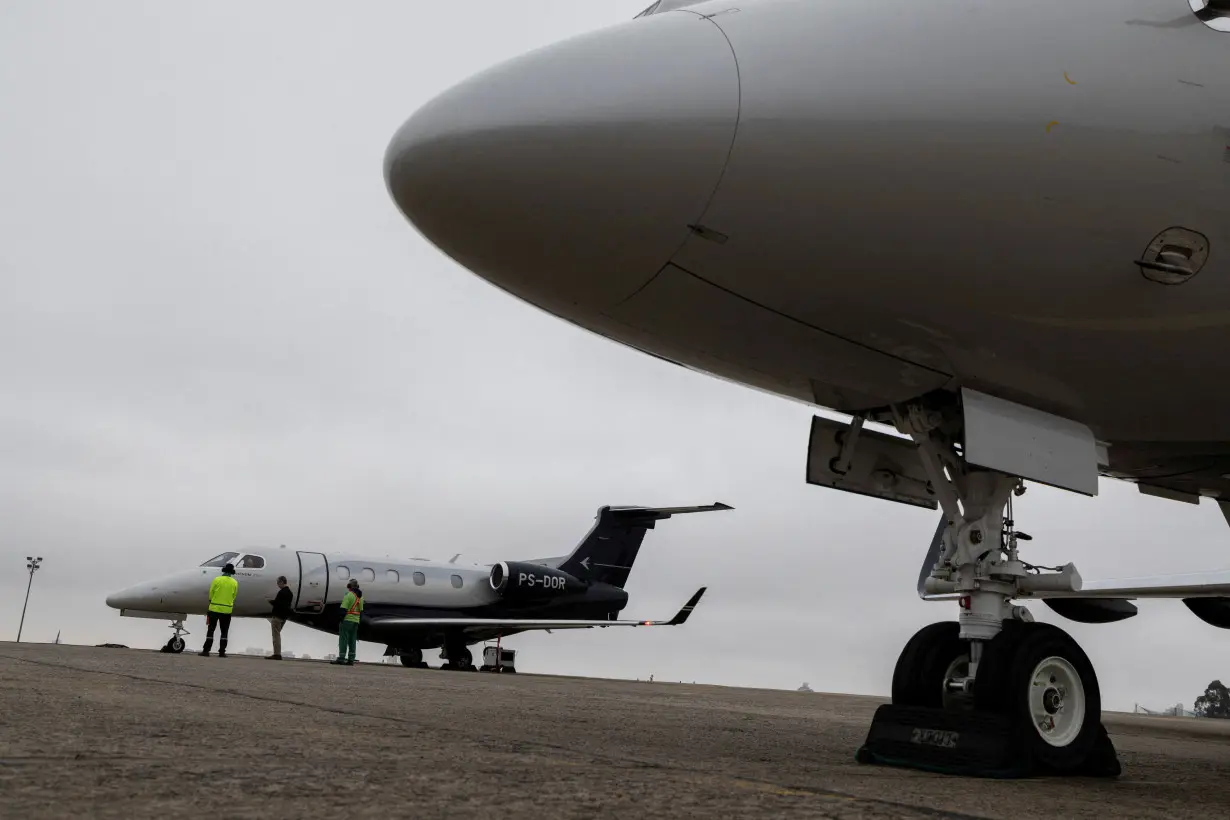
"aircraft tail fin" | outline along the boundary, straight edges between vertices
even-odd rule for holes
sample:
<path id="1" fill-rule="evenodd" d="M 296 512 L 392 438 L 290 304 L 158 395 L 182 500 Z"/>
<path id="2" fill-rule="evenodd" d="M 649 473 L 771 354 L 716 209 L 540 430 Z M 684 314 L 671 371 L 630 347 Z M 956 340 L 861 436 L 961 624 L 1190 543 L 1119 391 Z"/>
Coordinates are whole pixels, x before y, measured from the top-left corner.
<path id="1" fill-rule="evenodd" d="M 609 584 L 621 588 L 625 586 L 646 532 L 654 528 L 657 522 L 679 514 L 734 509 L 728 505 L 718 502 L 711 505 L 663 508 L 603 506 L 598 510 L 594 526 L 571 554 L 558 564 L 558 568 L 584 581 Z"/>

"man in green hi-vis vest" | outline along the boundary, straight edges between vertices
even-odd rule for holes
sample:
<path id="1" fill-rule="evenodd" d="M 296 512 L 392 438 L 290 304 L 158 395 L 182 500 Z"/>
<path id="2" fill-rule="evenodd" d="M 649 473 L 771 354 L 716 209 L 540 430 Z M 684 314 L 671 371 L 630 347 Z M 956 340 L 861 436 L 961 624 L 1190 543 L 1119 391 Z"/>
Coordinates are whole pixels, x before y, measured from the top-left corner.
<path id="1" fill-rule="evenodd" d="M 342 598 L 341 606 L 343 617 L 339 627 L 339 649 L 338 656 L 332 663 L 336 665 L 354 665 L 356 654 L 357 634 L 364 603 L 361 590 L 356 579 L 351 578 L 347 585 L 347 594 Z"/>

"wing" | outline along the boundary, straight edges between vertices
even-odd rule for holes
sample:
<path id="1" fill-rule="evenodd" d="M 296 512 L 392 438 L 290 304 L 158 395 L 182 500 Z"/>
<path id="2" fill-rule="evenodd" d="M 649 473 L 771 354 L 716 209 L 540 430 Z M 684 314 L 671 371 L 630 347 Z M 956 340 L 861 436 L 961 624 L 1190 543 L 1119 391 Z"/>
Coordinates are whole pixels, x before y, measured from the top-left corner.
<path id="1" fill-rule="evenodd" d="M 1138 614 L 1138 608 L 1130 601 L 1137 599 L 1180 599 L 1195 616 L 1217 628 L 1230 629 L 1230 570 L 1224 570 L 1083 582 L 1072 567 L 1076 589 L 1039 591 L 1018 595 L 1021 601 L 1040 600 L 1061 617 L 1083 623 L 1109 623 L 1128 619 Z M 919 571 L 917 590 L 920 597 L 927 600 L 945 600 L 960 597 L 956 595 L 930 595 L 925 590 L 926 580 L 941 551 L 947 522 L 941 518 Z M 1223 513 L 1230 524 L 1230 503 L 1219 501 Z"/>
<path id="2" fill-rule="evenodd" d="M 1230 596 L 1230 571 L 1214 571 L 1098 581 L 1083 583 L 1078 591 L 1037 593 L 1032 597 L 1048 599 L 1132 599 L 1149 598 L 1168 599 L 1205 598 Z"/>
<path id="3" fill-rule="evenodd" d="M 1127 619 L 1137 614 L 1137 607 L 1129 601 L 1136 599 L 1179 599 L 1199 619 L 1214 627 L 1230 630 L 1230 571 L 1215 571 L 1092 582 L 1075 591 L 1035 594 L 1050 608 L 1064 618 L 1083 623 L 1107 623 Z"/>
<path id="4" fill-rule="evenodd" d="M 685 623 L 707 589 L 703 586 L 685 604 L 674 617 L 668 620 L 596 620 L 574 619 L 526 619 L 450 618 L 416 618 L 382 617 L 378 622 L 381 627 L 422 627 L 426 626 L 459 628 L 468 632 L 474 631 L 497 632 L 504 630 L 516 631 L 624 627 L 661 626 L 677 626 Z"/>

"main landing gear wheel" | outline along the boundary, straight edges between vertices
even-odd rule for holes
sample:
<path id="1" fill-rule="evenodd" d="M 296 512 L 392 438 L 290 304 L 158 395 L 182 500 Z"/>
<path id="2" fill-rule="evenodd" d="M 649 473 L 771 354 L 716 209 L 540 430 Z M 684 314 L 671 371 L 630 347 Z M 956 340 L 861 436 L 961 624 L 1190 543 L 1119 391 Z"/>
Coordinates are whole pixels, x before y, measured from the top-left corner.
<path id="1" fill-rule="evenodd" d="M 469 649 L 464 647 L 460 647 L 447 652 L 447 663 L 440 668 L 458 671 L 477 671 L 472 662 L 472 655 Z"/>
<path id="2" fill-rule="evenodd" d="M 412 668 L 421 668 L 426 666 L 422 660 L 422 651 L 419 649 L 405 650 L 399 654 L 400 663 L 405 667 Z"/>
<path id="3" fill-rule="evenodd" d="M 896 705 L 938 708 L 957 705 L 947 692 L 947 681 L 961 670 L 962 665 L 968 667 L 968 647 L 959 639 L 959 625 L 955 622 L 933 623 L 917 632 L 904 647 L 897 661 L 892 680 L 892 703 Z"/>
<path id="4" fill-rule="evenodd" d="M 1058 774 L 1076 773 L 1084 767 L 1102 736 L 1100 689 L 1092 664 L 1078 644 L 1063 630 L 1050 624 L 1009 622 L 997 637 L 986 645 L 977 674 L 975 698 L 978 710 L 1005 715 L 1021 726 L 1021 739 L 1031 757 Z"/>
<path id="5" fill-rule="evenodd" d="M 971 682 L 969 644 L 959 639 L 958 623 L 934 623 L 917 632 L 903 649 L 894 672 L 891 706 L 880 707 L 858 759 L 865 763 L 876 762 L 958 774 L 1004 777 L 1055 775 L 1118 776 L 1121 767 L 1100 720 L 1100 690 L 1092 663 L 1074 640 L 1062 630 L 1050 624 L 1009 620 L 992 640 L 984 642 L 975 677 Z"/>

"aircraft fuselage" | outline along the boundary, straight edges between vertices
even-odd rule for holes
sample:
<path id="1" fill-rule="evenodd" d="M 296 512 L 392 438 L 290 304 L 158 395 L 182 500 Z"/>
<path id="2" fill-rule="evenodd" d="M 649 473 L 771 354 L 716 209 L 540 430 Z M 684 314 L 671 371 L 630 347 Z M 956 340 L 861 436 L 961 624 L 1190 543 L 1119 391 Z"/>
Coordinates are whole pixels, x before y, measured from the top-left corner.
<path id="1" fill-rule="evenodd" d="M 409 119 L 389 146 L 385 171 L 392 196 L 420 231 L 463 266 L 529 303 L 617 342 L 719 377 L 852 414 L 945 389 L 970 387 L 1084 423 L 1110 447 L 1110 472 L 1125 477 L 1185 469 L 1211 482 L 1230 470 L 1230 385 L 1223 376 L 1230 329 L 1230 34 L 1196 17 L 1186 0 L 1132 0 L 1111 4 L 1045 0 L 1020 6 L 971 0 L 886 7 L 853 0 L 753 0 L 741 3 L 707 2 L 614 25 L 496 66 L 442 94 Z"/>
<path id="2" fill-rule="evenodd" d="M 491 585 L 492 565 L 457 564 L 425 560 L 367 556 L 351 553 L 315 553 L 277 549 L 231 554 L 206 565 L 137 584 L 107 597 L 107 604 L 113 608 L 149 613 L 207 614 L 209 585 L 227 560 L 235 562 L 238 591 L 232 617 L 267 617 L 278 590 L 277 578 L 284 575 L 294 597 L 290 622 L 336 635 L 343 613 L 340 606 L 349 579 L 357 578 L 364 593 L 364 611 L 358 639 L 391 645 L 401 649 L 424 649 L 444 646 L 450 629 L 437 623 L 442 619 L 504 619 L 517 618 L 612 619 L 629 602 L 625 590 L 602 583 L 588 584 L 584 590 L 529 601 L 504 599 Z M 490 638 L 521 632 L 513 626 L 490 630 Z M 487 639 L 485 631 L 469 629 L 466 643 Z M 437 624 L 418 626 L 405 621 L 416 619 L 434 619 Z M 395 625 L 380 623 L 387 618 L 400 619 Z"/>

